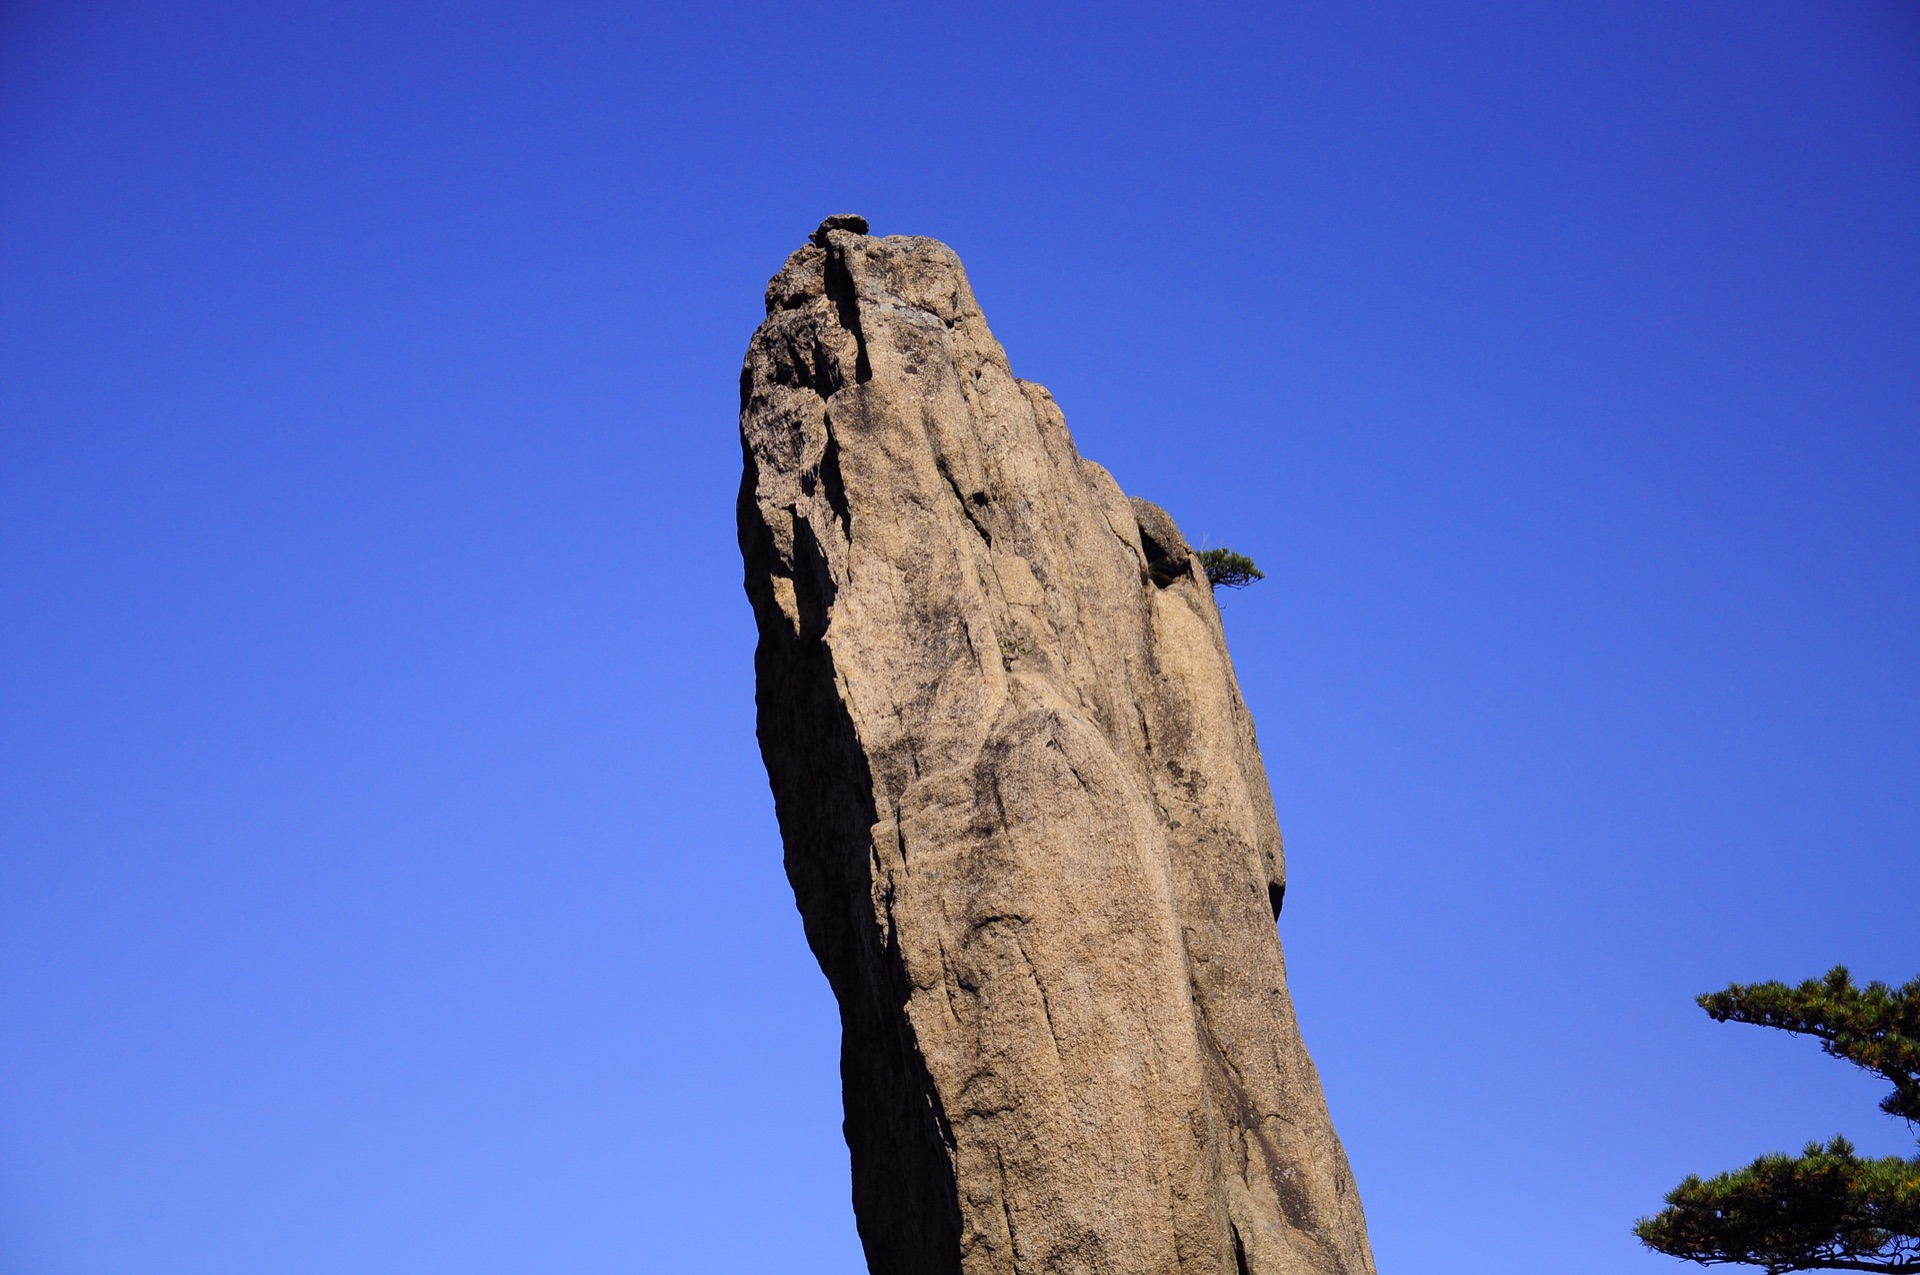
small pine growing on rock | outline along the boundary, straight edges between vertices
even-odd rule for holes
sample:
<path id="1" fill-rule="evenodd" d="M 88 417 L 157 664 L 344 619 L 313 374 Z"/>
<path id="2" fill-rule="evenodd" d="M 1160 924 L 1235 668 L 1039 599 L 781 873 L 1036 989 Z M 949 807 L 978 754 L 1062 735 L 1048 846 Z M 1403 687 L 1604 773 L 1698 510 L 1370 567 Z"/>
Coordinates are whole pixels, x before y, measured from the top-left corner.
<path id="1" fill-rule="evenodd" d="M 1198 554 L 1211 586 L 1240 588 L 1265 577 L 1251 559 L 1224 547 L 1200 550 Z"/>

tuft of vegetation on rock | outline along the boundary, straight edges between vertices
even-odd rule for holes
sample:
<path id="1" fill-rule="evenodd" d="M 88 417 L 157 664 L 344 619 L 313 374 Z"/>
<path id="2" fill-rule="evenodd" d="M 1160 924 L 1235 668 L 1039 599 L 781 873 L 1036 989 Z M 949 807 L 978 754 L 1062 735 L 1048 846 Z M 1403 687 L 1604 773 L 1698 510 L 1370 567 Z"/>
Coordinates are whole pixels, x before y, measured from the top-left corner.
<path id="1" fill-rule="evenodd" d="M 1890 1275 L 1920 1274 L 1920 1158 L 1860 1159 L 1847 1139 L 1837 1136 L 1827 1144 L 1809 1143 L 1800 1156 L 1764 1155 L 1743 1169 L 1704 1180 L 1692 1175 L 1666 1196 L 1667 1209 L 1636 1224 L 1635 1233 L 1648 1248 L 1705 1265 L 1732 1263 L 1764 1267 L 1770 1274 L 1825 1269 L 1884 1272 Z M 1895 990 L 1877 981 L 1857 988 L 1843 965 L 1792 988 L 1779 982 L 1733 986 L 1697 999 L 1713 1019 L 1773 1027 L 1820 1040 L 1825 1052 L 1883 1076 L 1895 1085 L 1881 1109 L 1912 1124 L 1920 1123 L 1920 977 Z"/>
<path id="2" fill-rule="evenodd" d="M 1265 577 L 1251 559 L 1228 548 L 1223 547 L 1200 550 L 1198 554 L 1210 584 L 1216 587 L 1240 588 Z"/>

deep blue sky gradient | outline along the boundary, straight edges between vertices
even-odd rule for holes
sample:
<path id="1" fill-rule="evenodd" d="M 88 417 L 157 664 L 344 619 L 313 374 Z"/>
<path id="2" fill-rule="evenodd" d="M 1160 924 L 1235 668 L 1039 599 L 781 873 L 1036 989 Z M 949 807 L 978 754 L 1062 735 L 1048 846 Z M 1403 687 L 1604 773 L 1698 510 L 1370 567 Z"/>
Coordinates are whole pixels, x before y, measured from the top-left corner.
<path id="1" fill-rule="evenodd" d="M 1269 577 L 1225 606 L 1287 833 L 1292 883 L 1282 929 L 1301 1018 L 1358 1175 L 1384 1273 L 1609 1275 L 1682 1269 L 1639 1251 L 1626 1228 L 1681 1177 L 1844 1131 L 1873 1153 L 1911 1152 L 1872 1083 L 1800 1042 L 1707 1021 L 1689 997 L 1739 978 L 1920 974 L 1920 11 L 1908 4 L 1667 3 L 1011 7 L 25 3 L 0 17 L 0 1270 L 8 1275 L 855 1270 L 831 1000 L 800 936 L 752 732 L 751 627 L 733 535 L 738 367 L 767 276 L 829 211 L 954 245 L 1017 372 L 1055 392 L 1083 450 L 1202 539 L 1252 553 Z"/>

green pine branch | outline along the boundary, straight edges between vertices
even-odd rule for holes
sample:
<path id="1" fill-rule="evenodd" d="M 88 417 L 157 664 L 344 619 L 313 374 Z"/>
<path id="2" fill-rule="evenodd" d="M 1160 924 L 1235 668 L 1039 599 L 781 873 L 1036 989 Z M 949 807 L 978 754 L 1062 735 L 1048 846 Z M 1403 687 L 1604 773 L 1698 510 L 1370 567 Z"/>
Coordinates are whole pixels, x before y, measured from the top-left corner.
<path id="1" fill-rule="evenodd" d="M 1895 990 L 1878 981 L 1857 989 L 1846 967 L 1838 965 L 1821 980 L 1809 980 L 1794 988 L 1778 982 L 1734 986 L 1698 998 L 1698 1002 L 1713 1019 L 1767 1026 L 1820 1039 L 1824 1052 L 1884 1076 L 1896 1089 L 1880 1104 L 1883 1111 L 1912 1123 L 1920 1122 L 1920 976 Z"/>
<path id="2" fill-rule="evenodd" d="M 1667 1209 L 1636 1224 L 1635 1233 L 1650 1249 L 1703 1264 L 1735 1263 L 1762 1266 L 1770 1273 L 1827 1269 L 1887 1272 L 1891 1275 L 1920 1272 L 1920 1159 L 1859 1159 L 1845 1138 L 1837 1137 L 1824 1147 L 1811 1142 L 1801 1156 L 1765 1155 L 1743 1169 L 1704 1180 L 1692 1175 L 1666 1197 Z"/>

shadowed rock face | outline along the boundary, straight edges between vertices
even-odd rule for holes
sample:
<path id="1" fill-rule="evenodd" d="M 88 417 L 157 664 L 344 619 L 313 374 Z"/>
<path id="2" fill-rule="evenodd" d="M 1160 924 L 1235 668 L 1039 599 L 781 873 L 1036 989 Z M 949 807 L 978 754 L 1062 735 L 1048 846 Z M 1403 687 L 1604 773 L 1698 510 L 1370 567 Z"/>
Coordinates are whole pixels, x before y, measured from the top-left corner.
<path id="1" fill-rule="evenodd" d="M 1275 924 L 1285 885 L 1281 840 L 1259 754 L 1205 575 L 1170 517 L 1079 456 L 1048 391 L 1013 376 L 951 249 L 925 237 L 870 237 L 861 218 L 832 217 L 773 279 L 742 371 L 740 537 L 757 628 L 759 733 L 805 933 L 841 1005 L 843 1082 L 856 1216 L 875 1275 L 1041 1272 L 1369 1275 L 1374 1269 L 1357 1192 L 1293 1015 Z"/>

